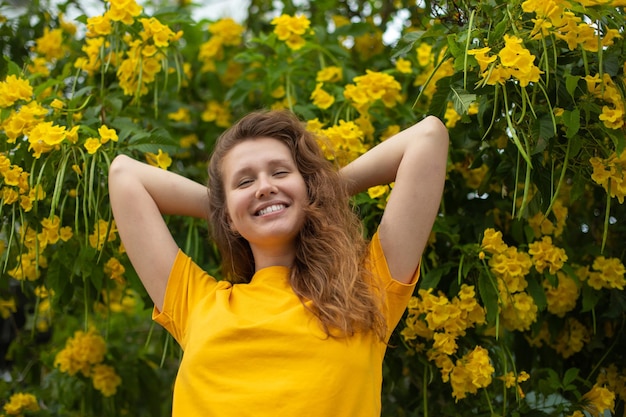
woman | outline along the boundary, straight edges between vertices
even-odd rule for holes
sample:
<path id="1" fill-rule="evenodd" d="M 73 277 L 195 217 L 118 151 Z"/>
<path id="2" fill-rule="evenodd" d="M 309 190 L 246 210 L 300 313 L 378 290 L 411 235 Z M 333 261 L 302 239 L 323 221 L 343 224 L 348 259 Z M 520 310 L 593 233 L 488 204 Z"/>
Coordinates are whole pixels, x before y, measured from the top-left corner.
<path id="1" fill-rule="evenodd" d="M 439 120 L 431 116 L 382 143 L 337 172 L 324 158 L 315 140 L 294 115 L 281 111 L 251 113 L 219 137 L 209 165 L 209 188 L 172 173 L 120 156 L 112 162 L 109 179 L 110 197 L 119 233 L 132 263 L 155 305 L 153 318 L 171 333 L 185 351 L 174 387 L 173 416 L 379 416 L 382 364 L 388 338 L 400 319 L 419 276 L 419 262 L 439 207 L 445 176 L 448 145 L 448 132 Z M 180 251 L 161 217 L 164 213 L 207 218 L 223 257 L 223 274 L 228 279 L 217 282 Z M 395 182 L 378 230 L 368 245 L 363 241 L 357 217 L 351 212 L 348 197 L 375 185 Z"/>

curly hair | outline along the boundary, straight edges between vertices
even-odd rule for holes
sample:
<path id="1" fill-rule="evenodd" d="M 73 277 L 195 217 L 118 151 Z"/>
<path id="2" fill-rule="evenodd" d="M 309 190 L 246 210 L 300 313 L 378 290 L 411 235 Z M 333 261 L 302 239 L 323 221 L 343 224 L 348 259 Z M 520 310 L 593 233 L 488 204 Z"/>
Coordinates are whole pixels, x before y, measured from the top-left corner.
<path id="1" fill-rule="evenodd" d="M 347 190 L 337 170 L 324 156 L 313 134 L 306 130 L 304 125 L 293 113 L 286 111 L 259 111 L 248 114 L 226 131 L 218 138 L 209 163 L 209 198 L 211 231 L 222 257 L 222 272 L 227 280 L 236 283 L 249 282 L 255 271 L 254 259 L 248 242 L 240 235 L 233 232 L 229 222 L 222 172 L 222 162 L 226 154 L 236 145 L 247 140 L 264 137 L 274 138 L 287 145 L 307 188 L 309 204 L 305 209 L 305 221 L 296 239 L 296 253 L 290 276 L 290 285 L 305 306 L 315 314 L 328 337 L 350 336 L 361 331 L 372 331 L 383 340 L 388 330 L 382 312 L 382 295 L 365 266 L 367 243 L 364 239 L 360 220 L 352 208 Z M 306 300 L 312 301 L 312 307 L 307 306 Z"/>

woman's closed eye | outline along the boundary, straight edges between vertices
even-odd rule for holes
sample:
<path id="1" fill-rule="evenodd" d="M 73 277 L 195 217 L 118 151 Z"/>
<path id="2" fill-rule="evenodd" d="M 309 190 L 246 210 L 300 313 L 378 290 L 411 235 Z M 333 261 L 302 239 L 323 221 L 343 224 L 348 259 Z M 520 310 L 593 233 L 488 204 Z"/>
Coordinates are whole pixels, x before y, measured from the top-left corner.
<path id="1" fill-rule="evenodd" d="M 239 188 L 243 188 L 253 183 L 253 179 L 249 178 L 245 178 L 240 180 L 237 183 L 237 187 Z"/>

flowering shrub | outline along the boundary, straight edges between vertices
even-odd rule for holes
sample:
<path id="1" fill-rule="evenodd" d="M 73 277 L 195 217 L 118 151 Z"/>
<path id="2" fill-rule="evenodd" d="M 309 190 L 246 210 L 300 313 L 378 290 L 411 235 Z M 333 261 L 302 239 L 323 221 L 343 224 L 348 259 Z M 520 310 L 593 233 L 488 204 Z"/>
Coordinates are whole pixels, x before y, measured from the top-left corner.
<path id="1" fill-rule="evenodd" d="M 228 19 L 194 22 L 189 2 L 163 8 L 130 0 L 106 0 L 102 15 L 85 15 L 70 23 L 63 15 L 81 5 L 70 0 L 53 7 L 42 1 L 37 9 L 12 9 L 0 0 L 0 89 L 0 260 L 3 272 L 0 282 L 0 411 L 9 416 L 105 415 L 164 416 L 170 412 L 170 389 L 181 353 L 171 338 L 150 322 L 151 304 L 129 262 L 111 216 L 106 184 L 109 162 L 120 152 L 205 183 L 207 158 L 216 137 L 242 115 L 257 108 L 290 108 L 307 122 L 328 158 L 341 166 L 428 113 L 446 120 L 452 141 L 447 182 L 441 209 L 421 264 L 421 282 L 393 338 L 384 364 L 383 415 L 553 415 L 580 416 L 623 415 L 626 398 L 626 311 L 624 251 L 626 179 L 624 23 L 625 1 L 587 0 L 416 2 L 311 2 L 309 9 L 286 2 L 278 13 L 268 2 L 250 1 L 253 11 L 245 24 Z M 201 221 L 169 217 L 169 224 L 180 246 L 209 272 L 218 273 L 219 257 Z M 353 198 L 368 234 L 374 232 L 393 184 L 373 188 Z M 398 40 L 383 41 L 398 21 L 403 21 Z"/>

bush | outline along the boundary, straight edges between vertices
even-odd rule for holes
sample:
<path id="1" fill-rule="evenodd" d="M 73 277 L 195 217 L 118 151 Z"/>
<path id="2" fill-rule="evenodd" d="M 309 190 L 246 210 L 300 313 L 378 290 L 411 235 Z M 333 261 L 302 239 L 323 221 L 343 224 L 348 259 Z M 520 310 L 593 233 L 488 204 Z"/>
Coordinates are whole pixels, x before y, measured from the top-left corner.
<path id="1" fill-rule="evenodd" d="M 423 276 L 385 359 L 383 415 L 599 415 L 623 412 L 626 393 L 624 262 L 626 171 L 624 99 L 624 1 L 459 1 L 416 6 L 407 2 L 312 2 L 299 7 L 285 1 L 281 12 L 255 0 L 246 26 L 229 19 L 194 22 L 190 5 L 142 7 L 133 0 L 109 0 L 102 15 L 79 18 L 76 24 L 65 20 L 63 12 L 79 5 L 71 0 L 54 7 L 39 1 L 17 12 L 0 1 L 0 138 L 2 279 L 0 283 L 2 402 L 6 415 L 169 415 L 169 393 L 181 352 L 174 341 L 150 321 L 151 304 L 125 254 L 112 219 L 106 185 L 108 165 L 120 152 L 205 183 L 206 161 L 216 137 L 242 115 L 258 108 L 290 108 L 325 140 L 329 154 L 340 166 L 428 113 L 446 120 L 452 141 L 447 182 L 440 213 L 421 265 Z M 180 246 L 208 271 L 218 275 L 219 256 L 200 221 L 170 217 L 169 224 Z M 354 198 L 368 234 L 374 232 L 391 187 L 382 185 Z M 401 36 L 392 46 L 383 42 L 383 34 L 401 20 Z"/>

